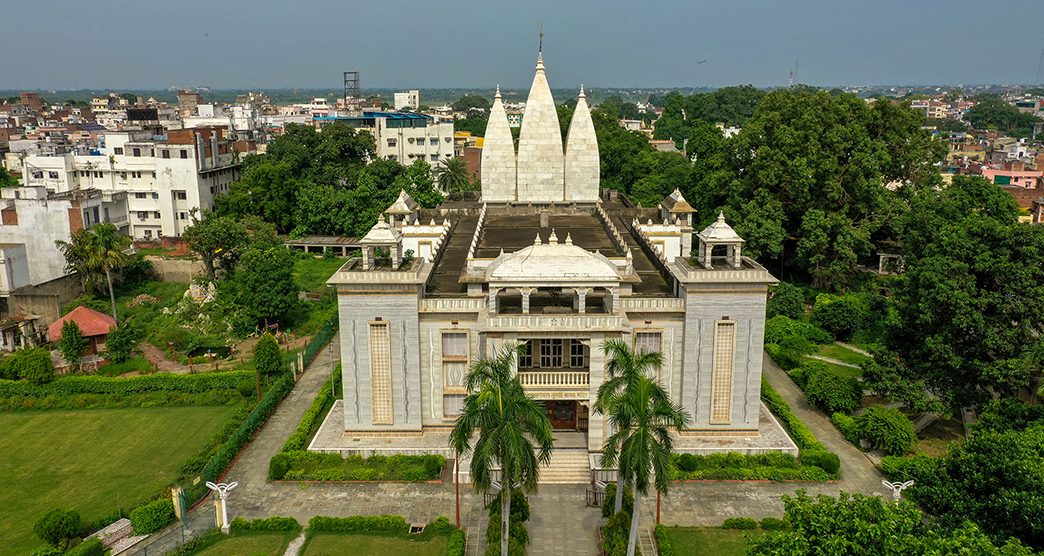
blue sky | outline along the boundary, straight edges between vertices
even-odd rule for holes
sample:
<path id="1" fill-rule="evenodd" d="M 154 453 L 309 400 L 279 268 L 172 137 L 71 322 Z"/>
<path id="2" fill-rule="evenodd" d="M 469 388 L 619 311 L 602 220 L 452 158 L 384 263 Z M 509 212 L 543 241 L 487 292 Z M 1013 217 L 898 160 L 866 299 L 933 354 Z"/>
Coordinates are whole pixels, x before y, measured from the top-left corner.
<path id="1" fill-rule="evenodd" d="M 1044 37 L 1038 27 L 1044 19 L 1044 0 L 872 0 L 733 0 L 705 1 L 536 0 L 352 1 L 181 0 L 174 2 L 115 0 L 9 2 L 0 12 L 5 24 L 0 50 L 0 88 L 164 88 L 172 86 L 208 86 L 216 88 L 339 87 L 341 71 L 359 68 L 365 87 L 524 87 L 530 82 L 541 21 L 545 30 L 544 52 L 552 87 L 567 88 L 583 83 L 597 87 L 719 86 L 746 83 L 762 86 L 784 85 L 797 58 L 800 82 L 820 85 L 1029 83 L 1035 81 Z"/>

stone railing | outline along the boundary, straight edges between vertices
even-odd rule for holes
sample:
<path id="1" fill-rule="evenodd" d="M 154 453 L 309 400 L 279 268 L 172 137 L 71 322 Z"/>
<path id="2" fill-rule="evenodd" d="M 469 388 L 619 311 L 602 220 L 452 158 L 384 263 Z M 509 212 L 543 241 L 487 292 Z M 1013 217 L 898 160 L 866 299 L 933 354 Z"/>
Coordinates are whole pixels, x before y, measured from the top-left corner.
<path id="1" fill-rule="evenodd" d="M 685 303 L 683 299 L 670 297 L 665 298 L 620 297 L 621 310 L 625 312 L 681 312 L 685 310 Z"/>
<path id="2" fill-rule="evenodd" d="M 585 388 L 589 386 L 590 382 L 590 373 L 587 371 L 559 371 L 519 371 L 518 376 L 522 385 L 526 387 L 536 387 L 541 389 L 550 387 L 573 388 Z"/>
<path id="3" fill-rule="evenodd" d="M 419 311 L 423 313 L 458 312 L 477 312 L 483 310 L 486 305 L 486 298 L 429 298 L 420 300 Z"/>
<path id="4" fill-rule="evenodd" d="M 484 203 L 480 212 L 478 218 L 472 240 L 470 244 L 467 256 L 468 259 L 472 259 L 475 255 L 483 227 L 487 212 L 487 205 Z"/>
<path id="5" fill-rule="evenodd" d="M 622 235 L 604 209 L 601 202 L 596 203 L 596 212 L 622 251 L 626 253 L 629 249 Z"/>
<path id="6" fill-rule="evenodd" d="M 488 325 L 490 329 L 518 330 L 544 330 L 577 329 L 583 330 L 596 329 L 617 329 L 623 326 L 623 317 L 612 315 L 502 315 L 489 318 Z"/>

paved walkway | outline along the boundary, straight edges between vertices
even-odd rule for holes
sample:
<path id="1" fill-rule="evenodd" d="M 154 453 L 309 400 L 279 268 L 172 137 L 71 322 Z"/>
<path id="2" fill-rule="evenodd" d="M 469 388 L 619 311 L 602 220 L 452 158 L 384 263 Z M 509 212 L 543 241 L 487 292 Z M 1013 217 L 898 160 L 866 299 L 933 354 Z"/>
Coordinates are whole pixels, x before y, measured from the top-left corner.
<path id="1" fill-rule="evenodd" d="M 838 359 L 824 356 L 820 355 L 808 355 L 809 358 L 825 362 L 844 367 L 852 368 L 861 369 L 861 366 L 843 361 Z"/>

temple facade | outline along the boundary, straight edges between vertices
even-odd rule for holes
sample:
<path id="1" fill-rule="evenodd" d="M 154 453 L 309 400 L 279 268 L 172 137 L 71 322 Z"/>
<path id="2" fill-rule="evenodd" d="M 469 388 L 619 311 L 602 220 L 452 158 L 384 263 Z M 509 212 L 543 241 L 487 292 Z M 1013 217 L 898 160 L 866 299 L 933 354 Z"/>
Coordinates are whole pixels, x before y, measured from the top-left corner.
<path id="1" fill-rule="evenodd" d="M 604 340 L 623 340 L 637 350 L 662 352 L 664 363 L 656 376 L 692 418 L 688 428 L 677 432 L 678 450 L 700 453 L 728 450 L 753 452 L 797 450 L 760 402 L 767 287 L 777 281 L 767 270 L 741 253 L 743 241 L 722 217 L 697 234 L 693 228 L 694 210 L 677 189 L 656 208 L 636 208 L 612 192 L 599 195 L 597 141 L 582 90 L 564 148 L 542 61 L 539 57 L 516 156 L 499 94 L 493 106 L 483 153 L 483 188 L 480 202 L 454 202 L 432 209 L 420 209 L 404 192 L 362 241 L 362 256 L 349 260 L 328 282 L 338 293 L 343 393 L 310 448 L 351 453 L 432 451 L 450 455 L 447 436 L 465 398 L 464 377 L 470 364 L 513 344 L 524 346 L 515 369 L 528 393 L 543 402 L 557 436 L 571 433 L 575 450 L 596 455 L 609 433 L 605 418 L 591 409 L 605 374 Z"/>

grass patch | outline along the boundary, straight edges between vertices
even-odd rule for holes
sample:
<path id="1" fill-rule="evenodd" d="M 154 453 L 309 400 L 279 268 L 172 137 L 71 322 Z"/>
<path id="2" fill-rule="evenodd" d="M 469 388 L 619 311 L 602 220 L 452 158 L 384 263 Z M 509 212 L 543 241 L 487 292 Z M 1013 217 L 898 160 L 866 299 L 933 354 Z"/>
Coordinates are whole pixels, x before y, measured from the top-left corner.
<path id="1" fill-rule="evenodd" d="M 305 291 L 317 293 L 323 293 L 327 291 L 326 281 L 345 263 L 347 259 L 338 258 L 328 259 L 319 257 L 296 258 L 294 265 L 293 276 L 298 285 Z"/>
<path id="2" fill-rule="evenodd" d="M 142 357 L 134 357 L 122 363 L 109 363 L 99 368 L 96 374 L 100 375 L 113 377 L 133 372 L 137 372 L 143 374 L 152 372 L 153 368 L 149 361 Z"/>
<path id="3" fill-rule="evenodd" d="M 703 555 L 728 556 L 742 556 L 747 554 L 747 537 L 762 536 L 763 532 L 752 530 L 723 529 L 719 527 L 667 527 L 666 531 L 675 554 L 697 556 Z"/>
<path id="4" fill-rule="evenodd" d="M 842 346 L 836 343 L 832 343 L 819 346 L 818 354 L 822 356 L 842 361 L 843 362 L 857 365 L 861 365 L 866 362 L 869 358 Z"/>
<path id="5" fill-rule="evenodd" d="M 346 554 L 371 555 L 396 554 L 414 556 L 443 556 L 447 553 L 448 535 L 425 532 L 418 535 L 407 535 L 395 533 L 381 534 L 376 533 L 364 534 L 349 534 L 319 533 L 312 536 L 308 542 L 302 554 L 306 556 L 340 556 Z"/>
<path id="6" fill-rule="evenodd" d="M 95 410 L 61 410 L 0 413 L 0 452 L 3 456 L 5 472 L 0 475 L 0 535 L 9 554 L 24 554 L 42 543 L 32 532 L 33 525 L 42 515 L 55 508 L 73 509 L 79 512 L 85 522 L 97 521 L 121 508 L 127 509 L 158 494 L 176 479 L 179 467 L 204 447 L 237 410 L 234 406 L 214 407 L 177 407 Z"/>
<path id="7" fill-rule="evenodd" d="M 286 533 L 269 532 L 263 533 L 256 533 L 252 532 L 232 536 L 219 541 L 198 552 L 192 553 L 198 556 L 252 556 L 260 554 L 269 555 L 278 555 L 283 554 L 293 535 Z"/>
<path id="8" fill-rule="evenodd" d="M 438 455 L 396 455 L 388 456 L 376 455 L 366 458 L 356 455 L 344 457 L 337 453 L 332 454 L 300 451 L 285 453 L 288 468 L 281 476 L 271 477 L 292 480 L 344 481 L 407 481 L 418 482 L 438 479 L 445 464 L 445 458 Z"/>
<path id="9" fill-rule="evenodd" d="M 952 442 L 964 440 L 964 430 L 961 422 L 954 419 L 945 420 L 939 419 L 932 423 L 917 434 L 917 438 L 913 450 L 915 454 L 936 457 L 940 457 L 946 454 Z"/>

